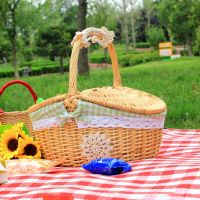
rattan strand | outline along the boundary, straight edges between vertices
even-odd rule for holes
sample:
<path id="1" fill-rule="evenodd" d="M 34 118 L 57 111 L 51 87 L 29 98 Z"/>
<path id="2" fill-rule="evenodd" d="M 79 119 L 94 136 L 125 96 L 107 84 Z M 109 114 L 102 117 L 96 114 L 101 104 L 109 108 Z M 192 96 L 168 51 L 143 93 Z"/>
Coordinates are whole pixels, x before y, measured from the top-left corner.
<path id="1" fill-rule="evenodd" d="M 4 113 L 0 115 L 0 122 L 3 124 L 15 124 L 19 122 L 23 122 L 25 124 L 29 131 L 32 131 L 32 125 L 31 121 L 29 117 L 29 113 L 26 111 L 16 111 L 14 112 L 4 112 Z"/>
<path id="2" fill-rule="evenodd" d="M 101 88 L 96 88 L 85 90 L 84 91 L 80 93 L 79 98 L 83 100 L 98 104 L 104 106 L 112 108 L 129 112 L 144 114 L 155 114 L 160 113 L 164 111 L 166 107 L 166 104 L 161 100 L 157 97 L 142 91 L 125 87 L 116 88 L 110 87 L 103 87 Z"/>

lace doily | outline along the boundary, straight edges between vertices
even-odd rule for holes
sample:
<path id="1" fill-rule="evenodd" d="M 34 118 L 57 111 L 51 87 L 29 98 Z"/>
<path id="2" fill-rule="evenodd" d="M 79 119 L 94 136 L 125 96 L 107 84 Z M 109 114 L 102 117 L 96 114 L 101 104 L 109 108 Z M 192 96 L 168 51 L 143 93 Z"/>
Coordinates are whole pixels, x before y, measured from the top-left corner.
<path id="1" fill-rule="evenodd" d="M 83 150 L 83 156 L 85 156 L 88 160 L 89 161 L 97 158 L 101 158 L 110 157 L 110 151 L 113 149 L 110 143 L 111 143 L 110 139 L 106 137 L 106 135 L 99 132 L 95 133 L 93 133 L 83 136 L 83 144 L 82 142 L 81 147 Z"/>

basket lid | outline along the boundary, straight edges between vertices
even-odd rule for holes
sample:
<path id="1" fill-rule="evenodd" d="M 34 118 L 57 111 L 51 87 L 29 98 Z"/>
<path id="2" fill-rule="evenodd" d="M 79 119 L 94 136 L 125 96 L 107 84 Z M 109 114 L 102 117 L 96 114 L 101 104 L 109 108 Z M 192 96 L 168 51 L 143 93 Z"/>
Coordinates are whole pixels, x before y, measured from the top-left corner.
<path id="1" fill-rule="evenodd" d="M 144 114 L 155 114 L 160 113 L 166 110 L 166 105 L 164 101 L 157 97 L 148 93 L 138 90 L 125 87 L 120 87 L 116 88 L 112 87 L 101 87 L 103 88 L 98 88 L 88 89 L 83 91 L 79 94 L 79 98 L 86 101 L 100 105 L 123 111 L 131 112 L 135 113 Z"/>

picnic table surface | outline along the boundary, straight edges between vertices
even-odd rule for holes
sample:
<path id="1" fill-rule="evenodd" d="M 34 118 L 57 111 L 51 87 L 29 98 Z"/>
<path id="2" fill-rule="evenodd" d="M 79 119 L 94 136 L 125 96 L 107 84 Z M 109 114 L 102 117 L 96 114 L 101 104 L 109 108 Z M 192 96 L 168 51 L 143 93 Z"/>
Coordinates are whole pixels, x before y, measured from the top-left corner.
<path id="1" fill-rule="evenodd" d="M 92 200 L 122 200 L 126 199 L 137 200 L 200 200 L 200 130 L 164 129 L 162 142 L 160 152 L 156 158 L 143 160 L 138 160 L 130 162 L 133 168 L 131 172 L 114 176 L 107 176 L 91 174 L 80 167 L 73 168 L 71 167 L 55 167 L 45 172 L 28 175 L 11 175 L 7 183 L 0 185 L 0 199 L 4 200 L 9 199 L 27 199 L 45 199 L 68 200 L 72 199 L 79 200 L 85 199 Z"/>

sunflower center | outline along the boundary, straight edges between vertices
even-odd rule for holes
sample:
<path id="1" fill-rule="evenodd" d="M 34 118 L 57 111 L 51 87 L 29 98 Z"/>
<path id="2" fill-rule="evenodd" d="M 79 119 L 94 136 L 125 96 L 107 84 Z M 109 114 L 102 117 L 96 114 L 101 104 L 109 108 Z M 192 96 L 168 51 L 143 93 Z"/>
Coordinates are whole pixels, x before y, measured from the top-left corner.
<path id="1" fill-rule="evenodd" d="M 26 155 L 31 155 L 32 156 L 36 155 L 37 151 L 37 147 L 36 146 L 32 144 L 29 144 L 25 146 L 24 151 Z"/>
<path id="2" fill-rule="evenodd" d="M 16 139 L 10 139 L 7 144 L 8 149 L 11 151 L 15 151 L 18 147 L 18 140 Z"/>

